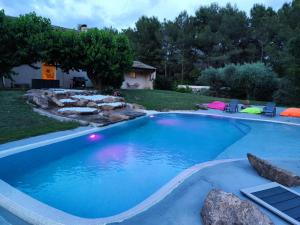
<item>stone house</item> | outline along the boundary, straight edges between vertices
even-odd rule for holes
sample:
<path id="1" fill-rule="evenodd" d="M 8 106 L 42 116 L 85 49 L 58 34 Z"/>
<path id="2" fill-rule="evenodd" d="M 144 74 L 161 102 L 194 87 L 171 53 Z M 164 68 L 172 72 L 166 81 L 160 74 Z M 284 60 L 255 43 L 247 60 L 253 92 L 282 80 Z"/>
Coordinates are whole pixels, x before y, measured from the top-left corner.
<path id="1" fill-rule="evenodd" d="M 13 81 L 6 79 L 4 81 L 6 88 L 15 87 L 32 88 L 34 81 L 40 81 L 55 82 L 52 87 L 69 88 L 73 88 L 73 78 L 77 78 L 80 77 L 86 79 L 86 87 L 92 87 L 92 84 L 87 75 L 86 72 L 80 71 L 70 71 L 69 74 L 65 73 L 59 69 L 53 68 L 54 72 L 54 76 L 46 78 L 43 70 L 43 66 L 41 63 L 37 63 L 34 65 L 40 69 L 35 69 L 29 66 L 25 65 L 20 66 L 15 68 L 14 71 L 18 74 L 13 76 Z M 156 77 L 156 70 L 154 67 L 150 66 L 138 61 L 134 61 L 132 69 L 129 73 L 124 74 L 124 81 L 121 88 L 128 89 L 153 89 L 153 82 Z"/>

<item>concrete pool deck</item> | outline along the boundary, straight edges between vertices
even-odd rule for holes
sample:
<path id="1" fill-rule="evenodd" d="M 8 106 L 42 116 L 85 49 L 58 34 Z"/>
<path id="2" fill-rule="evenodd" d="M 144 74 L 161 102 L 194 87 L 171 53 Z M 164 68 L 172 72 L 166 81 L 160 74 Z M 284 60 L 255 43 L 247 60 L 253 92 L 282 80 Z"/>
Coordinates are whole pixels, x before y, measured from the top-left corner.
<path id="1" fill-rule="evenodd" d="M 201 225 L 200 211 L 203 205 L 206 196 L 211 189 L 216 188 L 229 192 L 231 192 L 243 199 L 248 199 L 240 193 L 240 189 L 268 183 L 269 181 L 259 176 L 256 172 L 249 164 L 247 160 L 235 161 L 237 162 L 223 163 L 212 167 L 204 168 L 190 177 L 176 189 L 164 199 L 146 211 L 136 216 L 121 223 L 116 223 L 113 225 L 134 225 L 138 224 L 145 225 L 151 225 L 155 224 L 166 225 Z M 280 161 L 271 161 L 273 163 L 296 173 L 300 174 L 300 160 L 282 160 Z M 260 209 L 270 217 L 274 224 L 279 225 L 288 224 L 277 216 L 265 209 L 259 206 Z M 291 189 L 300 192 L 300 187 Z"/>
<path id="2" fill-rule="evenodd" d="M 299 124 L 300 126 L 300 118 L 294 117 L 290 117 L 280 116 L 280 113 L 286 109 L 288 108 L 280 107 L 276 107 L 276 116 L 274 117 L 265 116 L 260 114 L 256 115 L 257 114 L 239 113 L 241 112 L 233 113 L 228 113 L 223 111 L 211 109 L 206 110 L 188 111 L 173 111 L 176 112 L 192 112 L 205 115 L 220 116 L 241 119 L 257 120 L 264 121 L 275 122 L 291 124 Z M 263 106 L 254 106 L 259 108 L 263 108 Z"/>
<path id="3" fill-rule="evenodd" d="M 201 224 L 199 213 L 205 197 L 209 190 L 214 187 L 221 188 L 226 191 L 229 191 L 241 196 L 238 189 L 267 183 L 268 181 L 258 176 L 252 168 L 248 165 L 247 161 L 236 162 L 228 163 L 203 169 L 190 177 L 186 180 L 170 194 L 164 199 L 146 211 L 118 224 L 136 225 L 137 224 L 168 224 L 197 225 Z M 241 157 L 245 157 L 246 152 L 251 152 L 260 156 L 267 157 L 272 157 L 268 155 L 260 155 L 261 149 L 267 149 L 271 147 L 273 152 L 281 150 L 276 144 L 276 137 L 269 136 L 275 143 L 270 146 L 270 142 L 266 142 L 266 146 L 257 145 L 257 143 L 252 143 L 249 147 L 249 140 L 247 136 L 235 143 L 218 156 L 217 159 L 232 158 L 240 158 L 235 154 L 239 153 Z M 0 152 L 6 149 L 30 144 L 55 138 L 59 138 L 66 135 L 71 135 L 77 132 L 82 133 L 92 132 L 96 128 L 88 127 L 81 127 L 76 129 L 48 134 L 0 145 Z M 191 113 L 242 119 L 268 120 L 274 122 L 292 123 L 300 125 L 300 118 L 277 117 L 271 118 L 258 115 L 252 115 L 239 113 L 231 114 L 215 110 L 198 110 Z M 27 224 L 0 208 L 0 224 Z M 277 164 L 289 169 L 300 175 L 300 161 L 288 160 L 284 161 L 275 161 Z M 265 210 L 275 224 L 288 224 L 277 217 Z M 286 137 L 286 143 L 298 137 Z M 295 157 L 292 150 L 290 154 L 285 156 L 291 158 Z M 300 146 L 289 146 L 294 150 L 299 150 Z M 264 133 L 261 131 L 261 138 L 263 138 Z M 300 188 L 295 188 L 296 191 L 300 192 Z M 247 181 L 243 180 L 247 175 Z M 185 113 L 188 111 L 180 111 Z M 251 132 L 249 135 L 251 140 Z"/>

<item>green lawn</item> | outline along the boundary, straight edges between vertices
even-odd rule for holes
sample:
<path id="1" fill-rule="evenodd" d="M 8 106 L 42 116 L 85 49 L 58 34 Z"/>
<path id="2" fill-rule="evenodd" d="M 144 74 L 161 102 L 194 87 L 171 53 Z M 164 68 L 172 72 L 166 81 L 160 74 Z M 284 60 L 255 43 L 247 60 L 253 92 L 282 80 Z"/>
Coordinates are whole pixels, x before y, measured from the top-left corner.
<path id="1" fill-rule="evenodd" d="M 186 110 L 195 109 L 195 104 L 203 103 L 207 103 L 213 101 L 218 100 L 226 102 L 230 101 L 230 99 L 218 98 L 188 93 L 181 93 L 173 91 L 153 90 L 122 90 L 122 93 L 127 101 L 133 103 L 143 105 L 146 109 L 163 111 L 164 110 Z M 264 104 L 263 102 L 253 101 L 252 100 L 251 104 Z"/>
<path id="2" fill-rule="evenodd" d="M 34 112 L 30 106 L 26 104 L 22 96 L 25 93 L 21 91 L 0 91 L 0 143 L 3 143 L 24 138 L 34 136 L 51 132 L 64 130 L 71 129 L 78 127 L 79 125 L 78 123 L 70 122 L 59 122 L 55 120 L 40 115 Z"/>
<path id="3" fill-rule="evenodd" d="M 60 122 L 40 115 L 32 111 L 32 107 L 25 103 L 25 99 L 21 96 L 25 93 L 22 91 L 10 90 L 0 91 L 0 144 L 11 141 L 56 131 L 71 129 L 78 127 L 79 123 L 69 122 Z M 184 110 L 195 109 L 195 104 L 200 103 L 207 103 L 216 100 L 220 100 L 228 103 L 229 99 L 225 99 L 186 93 L 181 93 L 172 91 L 152 90 L 123 90 L 122 92 L 127 102 L 136 103 L 142 105 L 150 110 L 157 110 L 161 111 L 166 110 Z M 261 102 L 252 102 L 252 104 L 264 104 Z"/>

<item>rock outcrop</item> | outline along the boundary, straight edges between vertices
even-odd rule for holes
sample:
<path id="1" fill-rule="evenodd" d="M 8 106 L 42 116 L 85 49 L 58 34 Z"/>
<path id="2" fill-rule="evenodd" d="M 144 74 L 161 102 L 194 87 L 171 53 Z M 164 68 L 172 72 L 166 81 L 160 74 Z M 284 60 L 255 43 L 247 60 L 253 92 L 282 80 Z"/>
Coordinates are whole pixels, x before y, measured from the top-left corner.
<path id="1" fill-rule="evenodd" d="M 34 93 L 29 93 L 31 94 L 27 94 L 26 97 L 29 102 L 43 109 L 48 109 L 49 107 L 48 97 L 46 95 Z"/>
<path id="2" fill-rule="evenodd" d="M 264 214 L 259 210 L 260 209 L 251 202 L 239 199 L 236 195 L 222 191 L 223 190 L 212 189 L 214 190 L 210 191 L 205 200 L 204 205 L 201 212 L 202 220 L 204 225 L 236 225 L 240 224 L 247 225 L 270 225 L 274 223 Z"/>
<path id="3" fill-rule="evenodd" d="M 124 98 L 116 96 L 101 95 L 96 93 L 98 91 L 67 89 L 33 89 L 28 91 L 24 96 L 30 102 L 39 108 L 45 109 L 50 113 L 56 115 L 63 116 L 67 118 L 75 119 L 81 122 L 84 121 L 93 125 L 106 125 L 117 122 L 134 118 L 145 115 L 144 111 L 142 110 L 142 106 L 137 106 L 139 105 L 125 103 Z"/>
<path id="4" fill-rule="evenodd" d="M 249 153 L 247 155 L 249 161 L 252 166 L 257 172 L 259 175 L 268 179 L 289 187 L 295 186 L 299 186 L 300 184 L 300 177 L 297 175 L 289 171 L 283 169 L 271 164 L 271 163 L 256 156 Z"/>

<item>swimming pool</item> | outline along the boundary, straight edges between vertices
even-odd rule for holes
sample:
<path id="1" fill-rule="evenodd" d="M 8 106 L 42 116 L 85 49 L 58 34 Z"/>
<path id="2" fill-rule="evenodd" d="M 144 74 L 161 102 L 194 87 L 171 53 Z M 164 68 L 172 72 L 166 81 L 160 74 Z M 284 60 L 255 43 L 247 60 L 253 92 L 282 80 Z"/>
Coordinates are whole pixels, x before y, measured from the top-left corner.
<path id="1" fill-rule="evenodd" d="M 296 126 L 291 126 L 279 124 L 194 115 L 190 114 L 175 114 L 169 113 L 145 117 L 90 134 L 44 146 L 9 156 L 0 159 L 0 178 L 9 184 L 36 199 L 53 207 L 73 215 L 86 218 L 95 218 L 112 216 L 128 210 L 144 200 L 182 171 L 198 163 L 220 158 L 241 156 L 232 149 L 227 156 L 225 150 L 237 145 L 248 136 L 255 135 L 254 130 L 259 129 L 266 133 L 283 129 L 286 137 L 300 137 L 300 128 Z M 295 140 L 292 147 L 300 147 L 300 138 Z M 264 140 L 260 138 L 256 141 L 252 137 L 251 141 L 264 143 Z M 275 154 L 272 151 L 266 154 Z M 300 154 L 300 151 L 292 154 Z"/>

